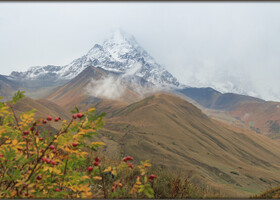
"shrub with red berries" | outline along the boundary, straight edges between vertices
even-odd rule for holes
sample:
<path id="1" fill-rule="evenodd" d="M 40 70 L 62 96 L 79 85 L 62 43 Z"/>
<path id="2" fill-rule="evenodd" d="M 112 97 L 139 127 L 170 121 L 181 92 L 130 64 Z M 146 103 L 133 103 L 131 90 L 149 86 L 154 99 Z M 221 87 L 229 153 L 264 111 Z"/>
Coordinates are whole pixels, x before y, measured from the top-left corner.
<path id="1" fill-rule="evenodd" d="M 58 116 L 52 121 L 52 116 L 47 116 L 43 119 L 34 120 L 35 115 L 34 111 L 23 113 L 18 117 L 13 110 L 13 105 L 23 97 L 23 92 L 18 91 L 11 102 L 0 103 L 0 121 L 1 125 L 0 134 L 0 159 L 1 163 L 0 168 L 0 197 L 3 198 L 127 198 L 146 197 L 153 198 L 154 194 L 152 186 L 147 179 L 156 179 L 147 175 L 147 168 L 151 165 L 147 162 L 143 162 L 139 165 L 132 165 L 133 158 L 129 156 L 123 158 L 119 165 L 111 166 L 106 163 L 103 158 L 97 157 L 95 152 L 98 147 L 105 145 L 103 142 L 93 142 L 91 137 L 97 134 L 96 130 L 102 128 L 104 113 L 96 117 L 94 107 L 82 113 L 77 108 L 73 111 L 72 120 L 68 122 L 65 120 L 61 122 L 61 128 L 54 132 L 50 132 L 49 126 L 61 120 Z"/>

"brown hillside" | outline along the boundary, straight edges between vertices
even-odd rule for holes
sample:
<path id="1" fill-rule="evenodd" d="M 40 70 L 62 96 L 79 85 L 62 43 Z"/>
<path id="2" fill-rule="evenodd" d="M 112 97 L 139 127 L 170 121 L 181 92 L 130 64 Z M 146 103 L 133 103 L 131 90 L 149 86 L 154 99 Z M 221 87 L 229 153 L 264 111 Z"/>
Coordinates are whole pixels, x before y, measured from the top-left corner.
<path id="1" fill-rule="evenodd" d="M 278 102 L 246 102 L 248 103 L 244 103 L 239 106 L 234 110 L 230 112 L 231 115 L 239 119 L 248 127 L 249 127 L 257 132 L 271 137 L 276 139 L 280 139 L 280 103 Z"/>
<path id="2" fill-rule="evenodd" d="M 242 130 L 228 128 L 221 123 L 217 123 L 209 118 L 193 105 L 178 97 L 167 94 L 157 94 L 113 112 L 111 118 L 107 119 L 107 123 L 102 132 L 104 139 L 107 144 L 106 151 L 116 156 L 119 154 L 132 156 L 138 160 L 142 160 L 149 159 L 154 165 L 171 168 L 185 172 L 193 170 L 195 174 L 193 181 L 206 183 L 211 187 L 219 188 L 221 192 L 226 196 L 235 197 L 249 197 L 250 195 L 259 193 L 280 183 L 280 177 L 279 173 L 280 167 L 280 145 L 274 141 L 268 138 L 249 131 L 243 132 Z"/>

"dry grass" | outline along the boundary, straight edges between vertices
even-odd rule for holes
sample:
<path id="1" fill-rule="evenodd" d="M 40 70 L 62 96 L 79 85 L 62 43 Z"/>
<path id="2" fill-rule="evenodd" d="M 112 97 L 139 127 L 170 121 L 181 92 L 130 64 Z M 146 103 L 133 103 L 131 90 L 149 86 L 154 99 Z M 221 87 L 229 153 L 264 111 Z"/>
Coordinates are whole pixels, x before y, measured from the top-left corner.
<path id="1" fill-rule="evenodd" d="M 110 137 L 110 140 L 119 145 L 119 150 L 121 154 L 134 156 L 137 160 L 144 160 L 148 159 L 158 167 L 165 167 L 183 171 L 193 170 L 195 179 L 199 180 L 201 183 L 205 183 L 214 190 L 220 191 L 221 194 L 228 197 L 249 197 L 250 195 L 260 193 L 268 188 L 279 184 L 280 175 L 278 175 L 280 158 L 280 145 L 268 138 L 249 131 L 244 131 L 241 129 L 232 129 L 221 123 L 218 123 L 210 119 L 194 106 L 180 98 L 171 95 L 163 94 L 158 94 L 151 97 L 130 105 L 113 113 L 112 118 L 107 119 L 107 123 L 102 133 L 104 137 Z M 110 151 L 109 145 L 106 150 Z"/>

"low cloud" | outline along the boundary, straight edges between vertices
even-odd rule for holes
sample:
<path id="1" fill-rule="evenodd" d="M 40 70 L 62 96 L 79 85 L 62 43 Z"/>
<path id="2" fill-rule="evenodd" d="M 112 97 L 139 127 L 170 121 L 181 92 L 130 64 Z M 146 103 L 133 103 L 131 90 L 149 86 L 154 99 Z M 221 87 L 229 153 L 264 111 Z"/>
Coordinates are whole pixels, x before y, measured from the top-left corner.
<path id="1" fill-rule="evenodd" d="M 107 76 L 109 77 L 102 77 L 101 79 L 97 80 L 92 79 L 87 88 L 87 91 L 90 96 L 109 99 L 118 100 L 123 96 L 125 92 L 125 88 L 121 83 L 120 79 L 117 79 L 111 76 Z"/>
<path id="2" fill-rule="evenodd" d="M 91 96 L 115 100 L 120 100 L 127 97 L 125 97 L 127 90 L 130 90 L 137 94 L 135 95 L 140 98 L 143 98 L 149 95 L 151 95 L 164 89 L 159 86 L 153 85 L 152 83 L 146 82 L 137 75 L 140 70 L 142 66 L 140 63 L 136 63 L 134 66 L 129 69 L 123 74 L 119 76 L 114 76 L 110 75 L 97 80 L 92 79 L 88 85 L 86 89 L 88 94 Z"/>

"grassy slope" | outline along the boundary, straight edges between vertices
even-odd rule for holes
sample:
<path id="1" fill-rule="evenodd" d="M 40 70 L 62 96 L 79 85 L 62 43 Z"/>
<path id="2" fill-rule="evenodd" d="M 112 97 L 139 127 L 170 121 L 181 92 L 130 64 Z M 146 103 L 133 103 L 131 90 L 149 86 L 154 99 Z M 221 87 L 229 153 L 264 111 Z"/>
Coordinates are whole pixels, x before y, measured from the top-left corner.
<path id="1" fill-rule="evenodd" d="M 133 156 L 138 160 L 143 160 L 148 159 L 158 166 L 166 167 L 186 171 L 193 170 L 195 174 L 194 180 L 203 182 L 217 188 L 220 188 L 224 195 L 234 197 L 239 196 L 244 197 L 261 192 L 268 188 L 279 184 L 280 176 L 278 172 L 280 168 L 279 164 L 280 158 L 280 145 L 268 138 L 256 134 L 249 131 L 243 133 L 241 129 L 236 129 L 227 127 L 220 122 L 216 122 L 210 119 L 194 106 L 180 98 L 171 95 L 163 94 L 157 94 L 114 112 L 111 118 L 107 120 L 107 124 L 102 132 L 106 140 L 112 144 L 107 146 L 107 151 L 114 152 L 114 155 L 120 154 Z"/>

